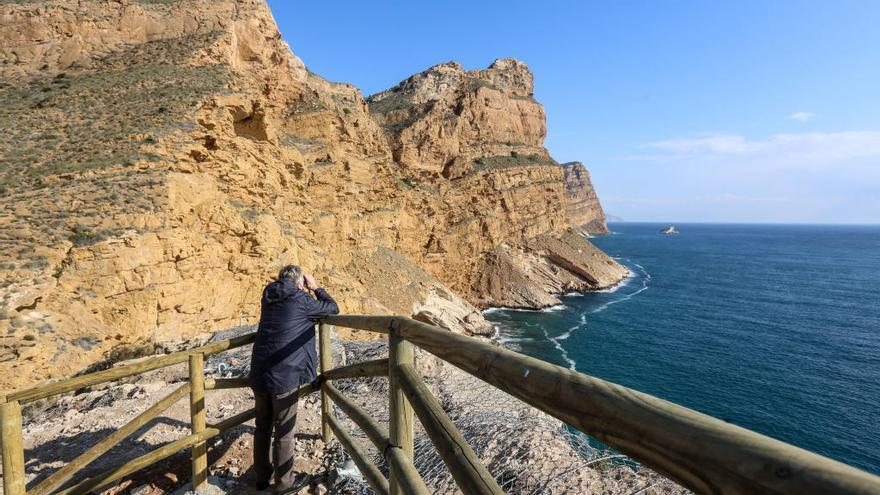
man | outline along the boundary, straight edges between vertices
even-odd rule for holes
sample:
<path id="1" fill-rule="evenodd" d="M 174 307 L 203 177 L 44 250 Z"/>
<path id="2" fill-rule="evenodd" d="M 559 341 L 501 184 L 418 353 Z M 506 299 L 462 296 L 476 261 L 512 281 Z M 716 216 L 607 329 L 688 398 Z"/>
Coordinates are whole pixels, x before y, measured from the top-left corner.
<path id="1" fill-rule="evenodd" d="M 275 493 L 283 493 L 293 488 L 295 478 L 293 466 L 295 436 L 294 432 L 297 410 L 297 389 L 303 384 L 314 381 L 316 373 L 315 320 L 339 312 L 337 304 L 325 290 L 317 286 L 314 278 L 295 265 L 288 265 L 281 269 L 277 280 L 266 286 L 262 294 L 260 322 L 252 353 L 250 381 L 255 396 L 256 426 L 254 441 L 254 469 L 257 490 L 266 490 L 269 486 L 274 466 Z M 274 436 L 273 458 L 270 464 L 269 451 L 273 428 Z M 314 297 L 307 291 L 314 291 Z"/>

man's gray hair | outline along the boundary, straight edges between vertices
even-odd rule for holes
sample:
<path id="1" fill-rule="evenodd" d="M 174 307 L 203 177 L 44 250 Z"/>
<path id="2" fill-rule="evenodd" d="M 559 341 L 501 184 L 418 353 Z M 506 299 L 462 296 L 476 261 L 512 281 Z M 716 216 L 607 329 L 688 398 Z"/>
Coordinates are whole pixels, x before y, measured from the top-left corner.
<path id="1" fill-rule="evenodd" d="M 282 268 L 279 273 L 278 278 L 279 281 L 283 280 L 286 278 L 293 280 L 297 284 L 303 284 L 303 272 L 301 266 L 290 264 L 292 265 L 287 265 Z"/>

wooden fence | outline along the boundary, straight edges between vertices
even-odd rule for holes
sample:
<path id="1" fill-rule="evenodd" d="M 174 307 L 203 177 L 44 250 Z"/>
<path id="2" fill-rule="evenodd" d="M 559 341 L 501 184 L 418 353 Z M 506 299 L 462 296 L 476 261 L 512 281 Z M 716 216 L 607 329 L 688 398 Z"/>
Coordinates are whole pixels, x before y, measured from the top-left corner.
<path id="1" fill-rule="evenodd" d="M 423 382 L 414 364 L 414 345 L 617 449 L 696 492 L 711 494 L 880 494 L 880 477 L 646 394 L 579 373 L 408 318 L 384 316 L 332 316 L 319 325 L 320 373 L 316 381 L 300 388 L 299 396 L 321 391 L 322 437 L 328 444 L 335 435 L 377 494 L 425 494 L 429 492 L 413 464 L 413 421 L 416 416 L 463 494 L 503 494 L 493 475 L 489 473 Z M 107 370 L 15 392 L 0 398 L 0 440 L 2 444 L 3 482 L 5 495 L 42 494 L 82 494 L 96 492 L 114 482 L 185 449 L 191 449 L 193 487 L 204 488 L 207 478 L 206 439 L 254 418 L 253 408 L 211 425 L 205 423 L 205 390 L 247 387 L 246 378 L 204 379 L 204 357 L 253 342 L 252 334 Z M 22 439 L 21 404 L 185 362 L 189 363 L 189 381 L 35 486 L 26 491 Z M 191 434 L 105 472 L 60 489 L 83 468 L 188 394 L 190 400 Z M 332 369 L 330 348 L 330 325 L 388 334 L 390 357 Z M 390 420 L 387 430 L 335 387 L 334 379 L 388 376 Z M 360 428 L 381 453 L 389 466 L 388 478 L 376 467 L 331 413 L 334 403 Z"/>

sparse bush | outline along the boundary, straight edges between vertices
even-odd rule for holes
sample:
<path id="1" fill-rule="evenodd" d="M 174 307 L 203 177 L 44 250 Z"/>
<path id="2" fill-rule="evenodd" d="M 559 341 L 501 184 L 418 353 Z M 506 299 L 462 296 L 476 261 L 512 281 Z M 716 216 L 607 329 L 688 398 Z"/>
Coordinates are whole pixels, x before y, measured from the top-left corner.
<path id="1" fill-rule="evenodd" d="M 68 238 L 75 246 L 80 247 L 92 245 L 97 243 L 106 239 L 106 235 L 101 232 L 93 232 L 82 230 L 83 231 L 78 231 L 68 237 Z"/>
<path id="2" fill-rule="evenodd" d="M 551 158 L 535 154 L 524 155 L 513 150 L 509 155 L 486 156 L 477 158 L 473 161 L 475 171 L 491 169 L 499 169 L 524 166 L 543 165 L 559 165 Z"/>
<path id="3" fill-rule="evenodd" d="M 33 259 L 27 262 L 22 267 L 29 270 L 40 270 L 45 268 L 49 266 L 48 258 L 44 255 L 40 255 Z"/>
<path id="4" fill-rule="evenodd" d="M 23 336 L 23 340 L 28 341 L 36 341 L 37 339 L 37 337 L 35 335 L 31 334 L 27 334 Z"/>
<path id="5" fill-rule="evenodd" d="M 140 152 L 140 143 L 132 137 L 147 130 L 162 134 L 176 131 L 192 119 L 192 109 L 208 95 L 222 93 L 231 75 L 225 66 L 191 67 L 186 63 L 191 53 L 212 43 L 218 33 L 192 35 L 182 39 L 161 40 L 137 45 L 95 61 L 92 71 L 47 80 L 40 79 L 0 88 L 0 154 L 6 163 L 0 173 L 0 184 L 20 184 L 22 175 L 30 178 L 111 167 L 140 160 L 156 161 L 158 156 Z M 57 112 L 65 115 L 65 125 L 58 126 Z"/>

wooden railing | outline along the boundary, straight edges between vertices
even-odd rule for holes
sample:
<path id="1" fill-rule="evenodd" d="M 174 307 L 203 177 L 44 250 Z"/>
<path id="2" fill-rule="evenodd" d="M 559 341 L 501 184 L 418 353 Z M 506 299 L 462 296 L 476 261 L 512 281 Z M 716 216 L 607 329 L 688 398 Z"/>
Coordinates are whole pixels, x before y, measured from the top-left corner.
<path id="1" fill-rule="evenodd" d="M 383 316 L 332 316 L 319 325 L 320 371 L 317 381 L 299 388 L 300 396 L 321 391 L 322 437 L 326 443 L 336 436 L 376 494 L 424 494 L 429 492 L 413 464 L 413 420 L 417 417 L 463 494 L 498 494 L 503 492 L 420 378 L 415 365 L 413 344 L 428 352 L 617 449 L 698 493 L 880 494 L 880 478 L 841 463 L 628 388 L 579 373 L 408 318 Z M 2 448 L 4 494 L 88 494 L 183 450 L 192 449 L 192 486 L 197 490 L 205 486 L 207 478 L 206 440 L 255 417 L 253 408 L 212 424 L 205 423 L 205 390 L 247 387 L 247 378 L 204 379 L 204 357 L 251 343 L 255 334 L 248 335 L 107 370 L 19 391 L 0 397 L 0 441 Z M 30 489 L 25 488 L 21 404 L 185 362 L 189 363 L 189 381 Z M 105 472 L 59 489 L 92 462 L 188 394 L 190 399 L 191 434 Z M 331 368 L 330 324 L 389 335 L 389 358 Z M 390 420 L 387 430 L 334 385 L 334 379 L 388 376 Z M 389 465 L 389 478 L 384 476 L 331 413 L 334 403 L 363 431 Z"/>
<path id="2" fill-rule="evenodd" d="M 116 481 L 185 449 L 192 448 L 192 478 L 194 487 L 203 487 L 207 479 L 207 461 L 206 440 L 253 418 L 253 408 L 212 425 L 205 424 L 205 390 L 248 386 L 245 379 L 204 379 L 204 359 L 208 356 L 253 343 L 254 333 L 180 352 L 154 357 L 135 363 L 42 385 L 8 394 L 0 398 L 0 447 L 2 451 L 4 495 L 36 494 L 41 495 L 52 493 L 70 495 L 95 492 Z M 21 406 L 25 403 L 132 376 L 181 363 L 189 363 L 189 381 L 81 454 L 27 491 L 25 483 Z M 58 490 L 90 463 L 115 446 L 188 394 L 190 400 L 191 434 L 98 475 L 83 480 L 71 486 Z"/>

